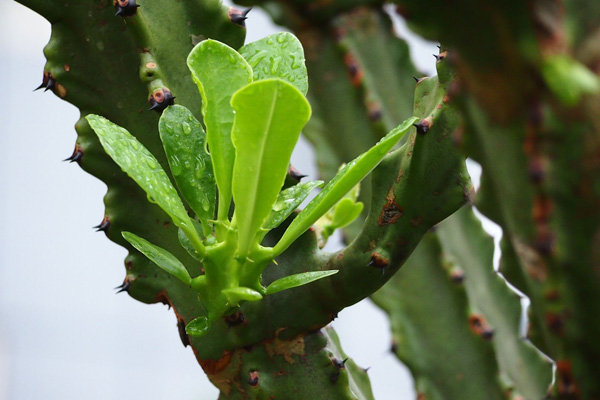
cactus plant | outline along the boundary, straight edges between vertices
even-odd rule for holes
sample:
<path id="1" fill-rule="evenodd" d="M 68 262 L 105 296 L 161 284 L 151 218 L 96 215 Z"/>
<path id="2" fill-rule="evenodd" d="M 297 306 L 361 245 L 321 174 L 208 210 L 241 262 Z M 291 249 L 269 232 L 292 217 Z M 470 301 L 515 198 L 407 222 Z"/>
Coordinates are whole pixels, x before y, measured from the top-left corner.
<path id="1" fill-rule="evenodd" d="M 260 110 L 261 99 L 251 96 L 251 91 L 288 91 L 289 115 L 305 105 L 306 79 L 289 73 L 302 57 L 296 41 L 269 54 L 268 40 L 288 43 L 288 33 L 242 47 L 247 11 L 222 7 L 218 1 L 168 3 L 122 0 L 86 3 L 20 0 L 53 23 L 53 35 L 45 51 L 48 60 L 41 87 L 76 105 L 83 115 L 76 125 L 78 139 L 71 160 L 107 184 L 106 217 L 98 228 L 129 250 L 123 290 L 144 303 L 164 302 L 174 307 L 183 343 L 191 346 L 200 365 L 221 392 L 220 398 L 373 398 L 366 373 L 345 357 L 335 333 L 326 326 L 340 310 L 370 295 L 390 314 L 396 342 L 394 350 L 414 373 L 417 391 L 428 398 L 536 398 L 579 399 L 599 399 L 598 303 L 597 248 L 599 71 L 597 34 L 600 8 L 584 0 L 563 5 L 511 1 L 500 4 L 447 4 L 398 0 L 397 9 L 419 34 L 445 44 L 436 55 L 438 76 L 422 79 L 410 62 L 406 45 L 392 34 L 390 19 L 380 2 L 257 2 L 296 34 L 304 46 L 310 89 L 307 95 L 314 115 L 303 131 L 315 145 L 323 180 L 333 180 L 307 208 L 282 221 L 317 183 L 299 183 L 281 191 L 291 147 L 308 114 L 306 109 L 290 119 L 291 141 L 269 145 L 269 129 L 251 128 L 267 117 L 250 118 L 244 110 Z M 472 199 L 479 209 L 503 228 L 501 272 L 531 300 L 528 336 L 539 350 L 519 337 L 517 298 L 491 268 L 491 246 L 467 207 L 440 225 L 436 233 L 427 232 Z M 311 225 L 318 221 L 324 239 L 359 213 L 363 202 L 364 214 L 344 230 L 347 246 L 334 254 L 323 253 Z M 371 183 L 335 205 L 378 162 L 413 121 L 416 127 L 372 172 Z M 468 155 L 483 165 L 482 187 L 475 197 L 463 162 Z M 278 152 L 276 162 L 259 165 L 249 151 L 258 141 Z M 224 266 L 230 271 L 219 284 L 195 284 Z M 189 129 L 198 138 L 185 143 L 172 137 Z M 147 191 L 140 190 L 107 156 L 104 150 Z M 188 72 L 185 59 L 196 44 L 189 63 L 204 66 Z M 148 187 L 149 168 L 163 172 Z M 552 381 L 550 364 L 540 351 L 555 361 L 556 378 Z M 210 156 L 204 151 L 203 124 L 207 131 Z M 338 167 L 364 153 L 357 160 L 337 174 Z M 207 255 L 212 247 L 225 250 L 218 257 Z M 125 129 L 135 135 L 124 148 Z M 412 76 L 417 76 L 417 87 L 413 97 Z M 339 271 L 326 277 L 318 271 Z M 442 309 L 443 319 L 430 315 Z M 292 209 L 281 205 L 294 199 Z M 103 148 L 91 128 L 101 135 Z M 276 255 L 277 266 L 267 264 Z"/>

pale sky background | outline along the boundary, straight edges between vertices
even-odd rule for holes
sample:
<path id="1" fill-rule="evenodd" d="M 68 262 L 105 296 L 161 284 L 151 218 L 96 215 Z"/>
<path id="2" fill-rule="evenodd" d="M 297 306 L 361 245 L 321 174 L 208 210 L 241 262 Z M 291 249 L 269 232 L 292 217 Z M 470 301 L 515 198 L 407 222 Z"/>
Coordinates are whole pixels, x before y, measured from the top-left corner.
<path id="1" fill-rule="evenodd" d="M 103 218 L 105 185 L 73 164 L 60 162 L 71 154 L 77 136 L 73 128 L 79 114 L 77 109 L 48 92 L 31 92 L 40 84 L 45 61 L 42 50 L 49 38 L 50 26 L 43 18 L 11 0 L 1 0 L 0 5 L 0 86 L 4 95 L 0 115 L 0 400 L 61 399 L 155 399 L 176 398 L 180 400 L 216 399 L 218 391 L 209 383 L 190 350 L 181 345 L 174 314 L 163 305 L 144 305 L 123 294 L 115 295 L 114 287 L 121 283 L 125 274 L 123 263 L 126 251 L 92 229 Z M 389 351 L 391 339 L 387 318 L 367 300 L 341 312 L 334 325 L 341 337 L 344 350 L 361 366 L 368 367 L 375 396 L 378 400 L 415 399 L 412 381 L 407 371 Z M 414 59 L 421 70 L 433 74 L 436 44 L 412 39 Z M 278 30 L 260 10 L 254 9 L 247 20 L 249 42 Z M 317 177 L 309 147 L 303 141 L 293 158 L 293 164 L 312 178 Z M 407 29 L 399 26 L 404 38 Z"/>

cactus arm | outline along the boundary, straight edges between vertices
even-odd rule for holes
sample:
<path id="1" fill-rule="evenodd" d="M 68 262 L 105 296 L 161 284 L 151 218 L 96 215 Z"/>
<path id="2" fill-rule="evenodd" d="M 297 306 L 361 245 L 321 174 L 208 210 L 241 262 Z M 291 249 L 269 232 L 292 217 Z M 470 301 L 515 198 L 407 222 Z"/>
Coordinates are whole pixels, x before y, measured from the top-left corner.
<path id="1" fill-rule="evenodd" d="M 493 343 L 500 371 L 504 373 L 512 390 L 528 399 L 541 398 L 545 396 L 552 380 L 552 370 L 550 362 L 529 342 L 520 337 L 521 309 L 519 298 L 508 287 L 501 277 L 492 273 L 493 245 L 492 239 L 483 231 L 481 224 L 470 207 L 466 206 L 438 225 L 437 234 L 446 257 L 454 268 L 454 277 L 463 282 L 470 304 L 471 312 L 481 314 L 493 330 Z"/>
<path id="2" fill-rule="evenodd" d="M 594 161 L 599 150 L 598 137 L 599 94 L 584 94 L 572 79 L 578 72 L 563 83 L 579 94 L 572 99 L 574 106 L 553 86 L 544 67 L 556 57 L 574 57 L 574 62 L 598 76 L 598 52 L 593 43 L 600 11 L 594 2 L 580 8 L 575 3 L 561 8 L 545 4 L 529 9 L 524 2 L 498 3 L 486 12 L 465 6 L 441 7 L 425 18 L 412 12 L 424 6 L 423 2 L 401 1 L 401 8 L 420 32 L 441 39 L 456 48 L 460 77 L 464 84 L 460 109 L 465 121 L 464 149 L 481 163 L 488 193 L 482 193 L 478 202 L 501 226 L 507 239 L 505 247 L 513 249 L 517 266 L 512 266 L 512 275 L 519 278 L 518 284 L 531 299 L 531 337 L 536 345 L 556 361 L 557 375 L 552 393 L 557 399 L 600 397 L 600 346 L 593 338 L 600 337 L 600 324 L 594 316 L 600 313 L 600 280 L 595 272 L 598 258 L 596 249 L 600 220 L 597 204 L 600 198 L 597 190 L 591 190 L 600 175 L 600 170 Z M 591 26 L 588 37 L 577 26 Z M 468 19 L 472 12 L 483 17 L 476 20 Z M 467 23 L 469 29 L 454 29 Z"/>
<path id="3" fill-rule="evenodd" d="M 330 399 L 343 400 L 373 400 L 370 385 L 365 371 L 357 367 L 352 360 L 347 359 L 341 348 L 336 333 L 330 328 L 299 336 L 285 338 L 283 330 L 274 338 L 245 349 L 239 349 L 226 353 L 217 361 L 207 361 L 203 366 L 210 379 L 221 391 L 219 399 L 225 400 L 282 398 L 326 400 Z"/>
<path id="4" fill-rule="evenodd" d="M 505 399 L 498 377 L 498 370 L 493 345 L 471 330 L 469 322 L 469 304 L 464 288 L 452 282 L 449 272 L 444 267 L 441 245 L 435 234 L 427 234 L 407 262 L 401 273 L 394 276 L 387 285 L 373 295 L 372 299 L 390 315 L 394 342 L 393 349 L 413 373 L 417 392 L 428 399 L 449 399 L 468 398 Z"/>

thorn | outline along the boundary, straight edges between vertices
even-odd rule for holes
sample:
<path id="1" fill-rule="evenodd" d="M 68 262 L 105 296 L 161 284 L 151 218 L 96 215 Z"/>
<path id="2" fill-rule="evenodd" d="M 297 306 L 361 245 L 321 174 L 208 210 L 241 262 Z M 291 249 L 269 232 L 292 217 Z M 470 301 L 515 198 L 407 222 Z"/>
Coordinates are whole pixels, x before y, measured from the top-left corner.
<path id="1" fill-rule="evenodd" d="M 34 91 L 44 88 L 44 92 L 51 89 L 53 92 L 56 86 L 56 82 L 51 73 L 49 72 L 44 72 L 43 75 L 43 80 L 42 82 Z"/>
<path id="2" fill-rule="evenodd" d="M 343 359 L 345 360 L 340 360 L 336 358 L 335 357 L 332 361 L 333 365 L 338 368 L 341 368 L 339 369 L 345 368 L 345 364 L 348 359 L 349 358 Z"/>
<path id="3" fill-rule="evenodd" d="M 155 91 L 150 95 L 149 100 L 151 106 L 148 111 L 154 110 L 160 113 L 170 105 L 173 105 L 175 97 L 172 94 L 168 88 L 162 88 L 164 89 L 159 89 Z"/>
<path id="4" fill-rule="evenodd" d="M 62 161 L 69 161 L 70 163 L 75 162 L 79 163 L 80 162 L 83 156 L 83 151 L 80 145 L 76 144 L 73 152 L 72 155 Z"/>
<path id="5" fill-rule="evenodd" d="M 417 82 L 415 83 L 419 83 L 420 82 L 420 78 L 418 78 L 414 76 L 413 75 L 413 79 Z"/>
<path id="6" fill-rule="evenodd" d="M 426 120 L 422 120 L 418 123 L 412 125 L 415 126 L 418 134 L 423 135 L 427 133 L 429 131 L 430 127 L 429 122 L 428 124 Z"/>
<path id="7" fill-rule="evenodd" d="M 127 278 L 121 285 L 114 288 L 115 289 L 120 289 L 115 293 L 128 292 L 131 284 L 129 280 Z"/>
<path id="8" fill-rule="evenodd" d="M 372 368 L 370 366 L 366 368 L 363 368 L 363 372 L 365 373 L 369 373 L 367 372 Z"/>
<path id="9" fill-rule="evenodd" d="M 441 51 L 441 45 L 437 45 L 436 47 Z"/>
<path id="10" fill-rule="evenodd" d="M 259 382 L 259 372 L 257 371 L 250 371 L 249 373 L 249 377 L 248 384 L 251 386 L 257 386 Z"/>
<path id="11" fill-rule="evenodd" d="M 110 226 L 110 221 L 108 216 L 104 216 L 103 220 L 102 221 L 99 225 L 94 226 L 93 228 L 97 230 L 95 231 L 98 232 L 102 231 L 106 233 L 108 230 Z"/>
<path id="12" fill-rule="evenodd" d="M 229 17 L 232 22 L 240 26 L 246 28 L 245 21 L 248 17 L 247 18 L 248 13 L 252 10 L 252 7 L 246 9 L 242 11 L 238 9 L 232 7 L 229 11 Z"/>
<path id="13" fill-rule="evenodd" d="M 301 179 L 307 177 L 308 175 L 303 174 L 298 171 L 294 166 L 290 165 L 290 166 L 288 170 L 288 175 L 294 180 L 298 182 L 300 182 Z"/>
<path id="14" fill-rule="evenodd" d="M 441 58 L 437 55 L 433 54 L 433 55 L 436 59 L 438 62 L 440 59 Z"/>
<path id="15" fill-rule="evenodd" d="M 129 17 L 134 15 L 137 13 L 137 9 L 141 5 L 136 4 L 136 0 L 117 0 L 115 3 L 115 7 L 117 10 L 115 16 Z"/>

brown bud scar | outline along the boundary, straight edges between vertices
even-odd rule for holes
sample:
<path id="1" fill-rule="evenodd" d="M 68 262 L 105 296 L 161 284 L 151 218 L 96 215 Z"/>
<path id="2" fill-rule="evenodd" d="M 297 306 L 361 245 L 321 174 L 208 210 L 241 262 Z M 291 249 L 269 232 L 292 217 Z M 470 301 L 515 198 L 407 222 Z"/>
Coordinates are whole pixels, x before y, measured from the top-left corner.
<path id="1" fill-rule="evenodd" d="M 259 372 L 257 371 L 250 371 L 249 373 L 249 377 L 248 384 L 251 386 L 257 386 L 259 382 Z"/>
<path id="2" fill-rule="evenodd" d="M 486 320 L 482 315 L 478 314 L 471 314 L 468 319 L 469 325 L 470 330 L 475 334 L 481 337 L 485 340 L 492 340 L 494 332 L 492 328 L 488 324 Z"/>
<path id="3" fill-rule="evenodd" d="M 378 268 L 385 268 L 389 263 L 389 259 L 374 251 L 371 255 L 370 262 L 369 260 L 368 266 L 372 266 Z"/>

